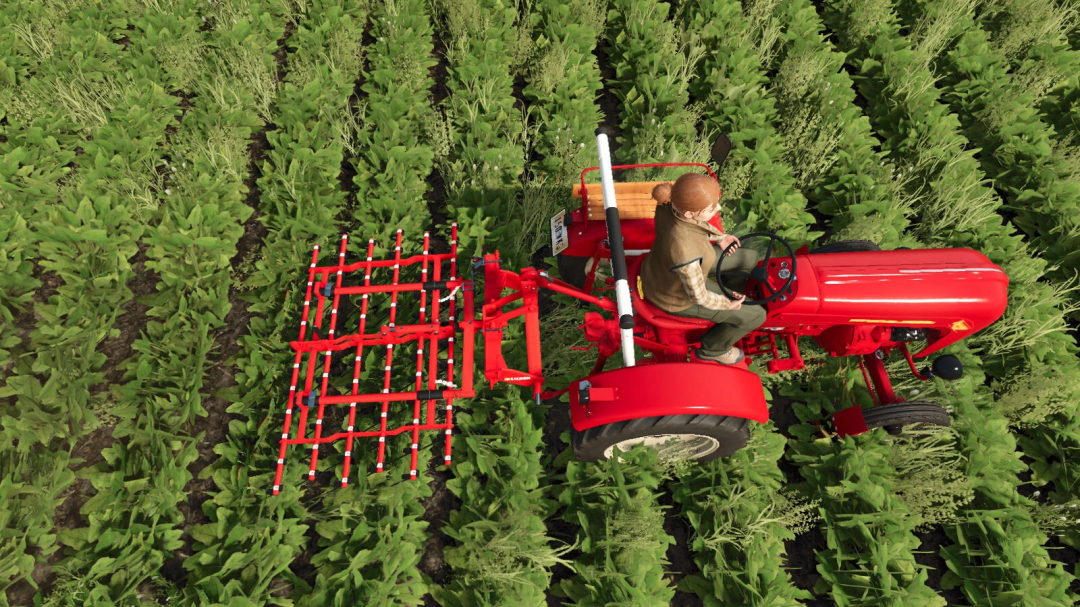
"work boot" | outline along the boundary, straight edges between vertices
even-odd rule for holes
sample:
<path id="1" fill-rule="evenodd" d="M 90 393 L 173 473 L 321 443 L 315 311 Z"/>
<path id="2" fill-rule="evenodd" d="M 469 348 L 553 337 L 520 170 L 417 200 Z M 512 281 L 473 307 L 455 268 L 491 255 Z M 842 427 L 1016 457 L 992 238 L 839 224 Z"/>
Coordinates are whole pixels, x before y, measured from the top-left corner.
<path id="1" fill-rule="evenodd" d="M 727 365 L 737 364 L 743 360 L 744 356 L 743 352 L 738 347 L 732 347 L 729 351 L 722 355 L 715 357 L 702 355 L 699 350 L 695 350 L 695 353 L 698 359 L 715 362 Z"/>

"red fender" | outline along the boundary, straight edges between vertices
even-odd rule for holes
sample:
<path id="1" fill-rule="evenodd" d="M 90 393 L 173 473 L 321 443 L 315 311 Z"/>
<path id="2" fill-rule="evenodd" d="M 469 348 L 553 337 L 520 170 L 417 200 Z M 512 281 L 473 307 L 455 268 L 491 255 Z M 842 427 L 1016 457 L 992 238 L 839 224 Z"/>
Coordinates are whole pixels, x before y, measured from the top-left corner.
<path id="1" fill-rule="evenodd" d="M 765 423 L 769 420 L 768 407 L 760 379 L 757 374 L 741 368 L 710 363 L 686 362 L 669 362 L 615 369 L 593 375 L 571 383 L 569 391 L 572 426 L 579 431 L 600 425 L 632 419 L 668 415 L 697 414 L 735 416 Z M 588 404 L 580 402 L 584 393 L 588 394 Z"/>
<path id="2" fill-rule="evenodd" d="M 836 412 L 831 417 L 833 423 L 837 434 L 840 438 L 862 434 L 869 431 L 863 414 L 861 405 L 855 405 Z"/>

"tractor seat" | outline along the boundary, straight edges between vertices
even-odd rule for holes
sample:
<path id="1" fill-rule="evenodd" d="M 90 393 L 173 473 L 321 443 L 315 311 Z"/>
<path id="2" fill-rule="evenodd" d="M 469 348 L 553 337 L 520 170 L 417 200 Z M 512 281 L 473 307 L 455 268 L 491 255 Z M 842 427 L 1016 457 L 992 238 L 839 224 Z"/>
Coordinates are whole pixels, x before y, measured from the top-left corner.
<path id="1" fill-rule="evenodd" d="M 688 318 L 672 315 L 659 308 L 654 304 L 645 299 L 642 289 L 639 273 L 643 262 L 648 253 L 634 257 L 627 267 L 628 280 L 631 285 L 636 285 L 636 289 L 631 288 L 631 298 L 634 311 L 652 326 L 675 330 L 690 330 L 711 328 L 715 323 L 709 320 Z"/>

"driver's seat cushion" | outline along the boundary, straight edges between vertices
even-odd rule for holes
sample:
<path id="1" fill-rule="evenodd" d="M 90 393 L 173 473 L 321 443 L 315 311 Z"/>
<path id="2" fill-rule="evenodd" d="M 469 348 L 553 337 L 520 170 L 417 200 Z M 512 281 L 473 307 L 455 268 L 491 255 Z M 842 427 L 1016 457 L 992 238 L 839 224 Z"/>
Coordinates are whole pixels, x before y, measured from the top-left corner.
<path id="1" fill-rule="evenodd" d="M 715 323 L 709 320 L 703 319 L 687 318 L 667 313 L 645 298 L 641 282 L 640 273 L 641 266 L 648 253 L 637 256 L 628 266 L 627 272 L 630 283 L 637 285 L 637 297 L 632 297 L 634 310 L 647 322 L 655 326 L 672 329 L 692 330 L 712 327 Z"/>

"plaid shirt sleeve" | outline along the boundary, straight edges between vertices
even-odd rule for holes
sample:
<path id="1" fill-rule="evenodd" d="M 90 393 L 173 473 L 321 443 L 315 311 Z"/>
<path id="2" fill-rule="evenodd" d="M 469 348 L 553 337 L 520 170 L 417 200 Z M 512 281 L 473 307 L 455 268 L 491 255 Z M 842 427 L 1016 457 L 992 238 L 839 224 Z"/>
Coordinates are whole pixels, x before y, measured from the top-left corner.
<path id="1" fill-rule="evenodd" d="M 708 290 L 705 285 L 705 276 L 697 259 L 690 262 L 671 268 L 679 277 L 687 294 L 693 303 L 712 310 L 727 310 L 731 308 L 731 300 L 723 296 Z"/>

